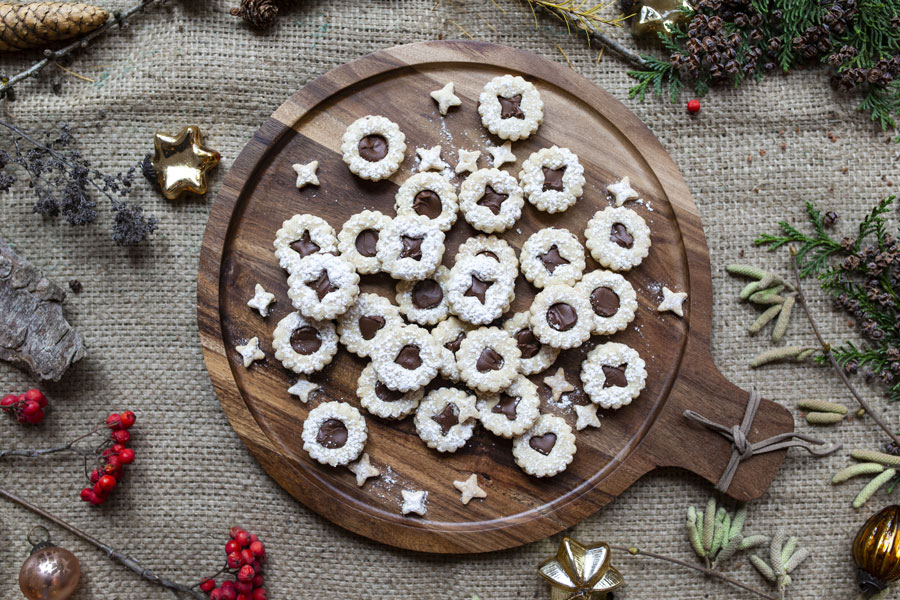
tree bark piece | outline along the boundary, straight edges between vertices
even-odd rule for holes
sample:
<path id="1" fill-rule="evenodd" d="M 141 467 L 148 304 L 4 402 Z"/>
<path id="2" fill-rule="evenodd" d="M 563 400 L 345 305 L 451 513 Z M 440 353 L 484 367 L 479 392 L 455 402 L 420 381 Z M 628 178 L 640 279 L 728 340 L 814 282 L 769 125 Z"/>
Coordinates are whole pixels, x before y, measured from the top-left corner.
<path id="1" fill-rule="evenodd" d="M 53 43 L 86 34 L 98 28 L 108 20 L 109 14 L 106 10 L 89 4 L 61 2 L 34 2 L 19 4 L 0 2 L 0 52 L 17 51 L 33 48 L 45 47 Z"/>
<path id="2" fill-rule="evenodd" d="M 66 295 L 64 290 L 44 277 L 38 268 L 14 252 L 4 240 L 0 237 L 0 360 L 5 360 L 43 380 L 58 381 L 69 367 L 84 356 L 86 351 L 83 338 L 66 320 L 62 311 L 62 303 Z"/>

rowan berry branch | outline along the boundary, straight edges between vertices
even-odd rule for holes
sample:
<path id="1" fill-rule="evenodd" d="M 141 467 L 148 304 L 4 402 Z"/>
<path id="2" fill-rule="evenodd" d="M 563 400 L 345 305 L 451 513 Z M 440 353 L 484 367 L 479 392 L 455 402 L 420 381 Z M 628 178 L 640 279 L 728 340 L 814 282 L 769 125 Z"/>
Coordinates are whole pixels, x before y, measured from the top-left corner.
<path id="1" fill-rule="evenodd" d="M 143 566 L 140 561 L 116 549 L 43 509 L 19 497 L 0 487 L 0 496 L 30 511 L 74 535 L 105 553 L 107 557 L 131 570 L 145 580 L 177 593 L 201 600 L 208 600 L 208 596 L 190 586 L 174 582 L 161 577 Z"/>

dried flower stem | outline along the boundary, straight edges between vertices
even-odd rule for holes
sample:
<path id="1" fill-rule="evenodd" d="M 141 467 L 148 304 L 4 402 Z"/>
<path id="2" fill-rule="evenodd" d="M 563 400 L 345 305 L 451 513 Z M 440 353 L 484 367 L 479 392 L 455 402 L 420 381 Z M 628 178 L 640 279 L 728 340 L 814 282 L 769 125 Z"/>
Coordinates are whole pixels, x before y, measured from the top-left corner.
<path id="1" fill-rule="evenodd" d="M 177 593 L 187 595 L 198 600 L 207 600 L 207 595 L 187 585 L 173 582 L 163 578 L 146 568 L 137 560 L 115 549 L 54 515 L 0 487 L 0 496 L 28 510 L 49 521 L 102 551 L 111 559 L 123 565 L 148 581 Z"/>
<path id="2" fill-rule="evenodd" d="M 796 256 L 797 252 L 793 245 L 790 249 L 792 267 L 796 283 L 797 298 L 805 312 L 812 329 L 822 348 L 823 353 L 857 402 L 880 428 L 884 430 L 894 443 L 900 446 L 900 437 L 890 429 L 872 409 L 868 402 L 859 395 L 847 377 L 843 369 L 834 357 L 830 345 L 825 341 L 820 332 L 810 310 L 802 289 L 801 278 Z"/>

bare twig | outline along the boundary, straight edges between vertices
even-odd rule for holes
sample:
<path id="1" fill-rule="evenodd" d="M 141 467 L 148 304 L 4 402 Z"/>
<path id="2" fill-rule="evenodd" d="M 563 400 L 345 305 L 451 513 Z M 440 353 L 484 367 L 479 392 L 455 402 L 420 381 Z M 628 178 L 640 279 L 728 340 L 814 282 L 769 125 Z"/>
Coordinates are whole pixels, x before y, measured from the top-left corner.
<path id="1" fill-rule="evenodd" d="M 183 594 L 198 600 L 208 600 L 207 595 L 186 585 L 170 581 L 159 576 L 145 567 L 136 559 L 115 549 L 63 520 L 0 487 L 0 496 L 28 510 L 49 521 L 102 551 L 112 560 L 121 564 L 148 581 L 179 594 Z"/>
<path id="2" fill-rule="evenodd" d="M 123 24 L 126 19 L 139 12 L 158 0 L 142 0 L 135 5 L 123 11 L 117 12 L 105 24 L 81 38 L 58 50 L 54 51 L 48 49 L 44 51 L 44 58 L 23 71 L 7 79 L 0 84 L 0 98 L 6 96 L 16 84 L 28 78 L 35 76 L 50 64 L 71 54 L 76 50 L 87 47 L 90 42 L 113 27 Z"/>
<path id="3" fill-rule="evenodd" d="M 825 341 L 819 330 L 810 310 L 801 286 L 801 278 L 796 256 L 797 252 L 795 247 L 791 245 L 790 250 L 793 271 L 796 282 L 797 297 L 806 314 L 815 335 L 822 347 L 823 354 L 827 357 L 830 363 L 857 402 L 879 427 L 883 429 L 897 446 L 900 447 L 900 437 L 890 429 L 872 409 L 866 400 L 861 397 L 849 380 L 844 370 L 836 360 L 831 350 L 831 345 Z"/>

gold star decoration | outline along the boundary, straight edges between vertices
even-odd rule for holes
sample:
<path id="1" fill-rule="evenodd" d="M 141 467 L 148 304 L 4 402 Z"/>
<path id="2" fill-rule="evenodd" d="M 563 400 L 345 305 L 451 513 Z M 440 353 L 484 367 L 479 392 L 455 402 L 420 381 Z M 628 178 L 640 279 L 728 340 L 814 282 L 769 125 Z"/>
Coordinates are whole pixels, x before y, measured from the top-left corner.
<path id="1" fill-rule="evenodd" d="M 197 126 L 187 126 L 174 136 L 159 132 L 154 137 L 155 152 L 151 162 L 156 172 L 159 185 L 165 197 L 170 200 L 178 199 L 183 193 L 189 192 L 201 195 L 207 193 L 207 173 L 219 163 L 220 153 L 203 146 L 203 135 Z"/>
<path id="2" fill-rule="evenodd" d="M 556 556 L 538 565 L 538 573 L 551 584 L 551 600 L 606 600 L 610 592 L 624 585 L 624 578 L 618 570 L 610 564 L 610 548 L 605 542 L 590 546 L 585 546 L 566 536 L 560 544 Z"/>

